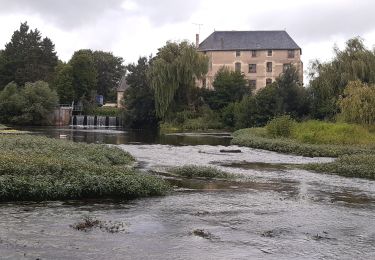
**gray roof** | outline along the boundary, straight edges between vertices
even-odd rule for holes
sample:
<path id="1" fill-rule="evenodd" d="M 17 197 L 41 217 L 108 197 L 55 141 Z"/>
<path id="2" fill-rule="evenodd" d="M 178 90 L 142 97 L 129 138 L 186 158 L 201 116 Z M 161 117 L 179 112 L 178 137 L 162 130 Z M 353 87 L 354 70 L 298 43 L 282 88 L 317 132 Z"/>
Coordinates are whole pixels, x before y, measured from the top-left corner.
<path id="1" fill-rule="evenodd" d="M 122 77 L 118 86 L 117 89 L 118 92 L 122 92 L 126 90 L 129 87 L 126 80 L 126 75 L 122 75 L 124 76 Z"/>
<path id="2" fill-rule="evenodd" d="M 210 51 L 214 50 L 218 51 L 233 50 L 264 50 L 271 49 L 276 50 L 297 49 L 301 49 L 294 41 L 289 35 L 286 31 L 215 31 L 200 44 L 198 50 L 201 51 Z"/>

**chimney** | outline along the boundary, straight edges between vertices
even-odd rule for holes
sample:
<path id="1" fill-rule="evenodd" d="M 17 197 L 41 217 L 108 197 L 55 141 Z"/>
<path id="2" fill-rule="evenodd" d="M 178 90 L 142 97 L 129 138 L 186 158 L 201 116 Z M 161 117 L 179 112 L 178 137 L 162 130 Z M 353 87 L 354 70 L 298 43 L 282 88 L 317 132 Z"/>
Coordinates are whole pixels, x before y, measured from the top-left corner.
<path id="1" fill-rule="evenodd" d="M 198 50 L 199 46 L 199 34 L 196 34 L 196 47 Z"/>

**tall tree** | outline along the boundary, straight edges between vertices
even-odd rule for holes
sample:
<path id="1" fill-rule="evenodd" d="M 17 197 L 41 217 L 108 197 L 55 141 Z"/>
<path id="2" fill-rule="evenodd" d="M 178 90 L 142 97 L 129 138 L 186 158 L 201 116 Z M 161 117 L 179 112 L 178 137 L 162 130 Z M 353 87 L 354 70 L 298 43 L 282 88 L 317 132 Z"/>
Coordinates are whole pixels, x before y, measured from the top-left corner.
<path id="1" fill-rule="evenodd" d="M 66 64 L 62 63 L 63 64 L 59 64 L 56 68 L 56 74 L 54 78 L 52 87 L 57 91 L 59 97 L 60 103 L 69 104 L 71 104 L 74 100 L 75 96 L 75 92 L 73 86 L 73 68 L 70 64 Z"/>
<path id="2" fill-rule="evenodd" d="M 10 42 L 5 45 L 5 49 L 2 56 L 2 66 L 0 66 L 0 89 L 13 80 L 19 85 L 23 85 L 27 82 L 34 82 L 38 80 L 42 80 L 46 81 L 50 80 L 58 60 L 56 54 L 54 45 L 49 38 L 43 38 L 42 40 L 41 34 L 37 29 L 33 30 L 30 30 L 26 22 L 21 24 L 20 28 L 14 32 Z"/>
<path id="3" fill-rule="evenodd" d="M 341 51 L 337 48 L 334 49 L 335 53 L 335 57 L 331 62 L 321 63 L 318 61 L 313 62 L 310 69 L 310 78 L 311 78 L 309 90 L 312 101 L 312 113 L 313 117 L 321 119 L 334 117 L 339 111 L 337 101 L 340 95 L 342 95 L 345 88 L 350 81 L 358 80 L 364 83 L 372 84 L 375 83 L 375 55 L 374 51 L 368 50 L 365 46 L 362 39 L 358 38 L 354 38 L 347 41 L 345 49 Z"/>
<path id="4" fill-rule="evenodd" d="M 170 109 L 178 110 L 182 107 L 183 109 L 191 107 L 194 101 L 193 97 L 196 92 L 196 81 L 204 76 L 208 70 L 208 60 L 206 56 L 197 52 L 194 45 L 185 41 L 181 42 L 181 43 L 169 42 L 163 47 L 159 49 L 157 55 L 153 60 L 149 72 L 149 76 L 152 88 L 154 89 L 155 98 L 156 112 L 159 117 L 164 118 Z"/>
<path id="5" fill-rule="evenodd" d="M 93 102 L 97 91 L 97 72 L 93 58 L 89 51 L 85 50 L 81 50 L 75 52 L 72 58 L 69 63 L 72 67 L 73 73 L 73 86 L 75 94 L 75 101 L 84 100 L 88 101 Z"/>
<path id="6" fill-rule="evenodd" d="M 123 58 L 114 56 L 111 52 L 96 51 L 92 53 L 94 61 L 95 66 L 97 71 L 97 91 L 99 95 L 103 95 L 105 101 L 109 101 L 114 102 L 116 101 L 117 87 L 122 77 L 125 73 L 125 67 L 123 64 Z"/>
<path id="7" fill-rule="evenodd" d="M 221 109 L 227 106 L 229 103 L 241 101 L 243 97 L 247 95 L 251 95 L 251 91 L 248 82 L 245 78 L 244 74 L 239 72 L 228 70 L 230 69 L 226 67 L 222 67 L 217 73 L 213 83 L 214 91 L 208 91 L 206 97 L 211 108 L 214 109 Z"/>
<path id="8" fill-rule="evenodd" d="M 155 106 L 154 94 L 149 82 L 147 78 L 147 74 L 149 67 L 149 63 L 147 57 L 140 57 L 137 64 L 129 64 L 127 67 L 128 75 L 127 73 L 126 79 L 128 86 L 125 92 L 124 99 L 124 116 L 125 126 L 131 128 L 152 128 L 157 127 L 158 121 L 156 117 Z"/>

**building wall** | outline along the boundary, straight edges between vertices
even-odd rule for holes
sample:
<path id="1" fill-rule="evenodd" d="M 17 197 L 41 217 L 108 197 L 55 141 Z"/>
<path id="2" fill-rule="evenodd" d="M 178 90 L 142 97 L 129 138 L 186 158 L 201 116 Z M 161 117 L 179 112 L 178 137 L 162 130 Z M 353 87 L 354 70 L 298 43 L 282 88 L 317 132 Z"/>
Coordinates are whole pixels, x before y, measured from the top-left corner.
<path id="1" fill-rule="evenodd" d="M 123 106 L 122 102 L 124 95 L 124 91 L 117 91 L 117 106 L 118 108 L 122 108 Z"/>
<path id="2" fill-rule="evenodd" d="M 268 56 L 268 50 L 256 50 L 256 57 L 252 57 L 252 50 L 240 51 L 240 56 L 236 56 L 236 51 L 210 51 L 204 52 L 209 58 L 209 71 L 206 78 L 206 87 L 211 88 L 215 75 L 221 67 L 225 66 L 232 70 L 235 70 L 235 65 L 237 62 L 241 63 L 241 70 L 249 80 L 256 80 L 256 88 L 257 90 L 266 86 L 266 81 L 269 77 L 273 81 L 282 73 L 284 64 L 293 64 L 299 71 L 301 82 L 303 79 L 303 67 L 300 50 L 294 50 L 294 58 L 288 58 L 288 50 L 272 50 L 272 56 Z M 257 64 L 257 73 L 249 73 L 249 64 Z M 272 72 L 267 72 L 266 67 L 268 62 L 272 62 Z"/>

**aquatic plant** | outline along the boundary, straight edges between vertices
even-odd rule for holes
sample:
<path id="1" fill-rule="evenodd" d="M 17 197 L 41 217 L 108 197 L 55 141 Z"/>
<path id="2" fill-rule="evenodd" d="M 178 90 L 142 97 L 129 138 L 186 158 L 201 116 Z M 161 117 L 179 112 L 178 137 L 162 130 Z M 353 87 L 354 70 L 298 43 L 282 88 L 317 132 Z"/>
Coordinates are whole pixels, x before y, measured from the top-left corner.
<path id="1" fill-rule="evenodd" d="M 172 168 L 170 171 L 173 174 L 189 178 L 193 178 L 200 177 L 206 178 L 229 179 L 236 178 L 233 174 L 223 171 L 213 167 L 205 166 L 187 165 L 185 166 Z"/>
<path id="2" fill-rule="evenodd" d="M 115 198 L 126 199 L 165 194 L 168 189 L 168 184 L 160 178 L 135 171 L 132 166 L 134 160 L 131 155 L 117 148 L 103 145 L 76 143 L 64 140 L 58 140 L 42 137 L 25 135 L 23 136 L 0 136 L 0 201 L 33 200 L 37 201 L 46 200 L 95 198 Z"/>

